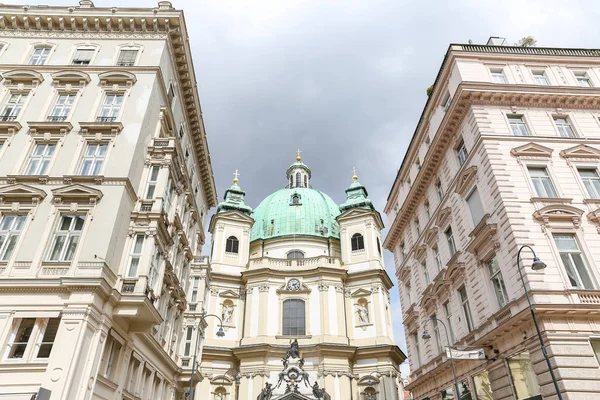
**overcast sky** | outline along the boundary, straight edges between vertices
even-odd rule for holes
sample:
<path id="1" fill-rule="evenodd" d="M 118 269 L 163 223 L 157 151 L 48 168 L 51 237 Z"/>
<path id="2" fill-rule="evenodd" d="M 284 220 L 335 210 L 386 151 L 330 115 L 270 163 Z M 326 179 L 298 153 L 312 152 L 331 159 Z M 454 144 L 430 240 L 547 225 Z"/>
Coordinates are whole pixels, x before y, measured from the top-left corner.
<path id="1" fill-rule="evenodd" d="M 268 194 L 286 185 L 285 170 L 294 160 L 297 148 L 302 149 L 303 160 L 313 171 L 312 184 L 340 203 L 345 199 L 344 189 L 351 183 L 352 167 L 358 167 L 360 180 L 367 188 L 376 207 L 382 212 L 389 191 L 426 100 L 426 88 L 433 83 L 449 43 L 486 43 L 489 36 L 503 36 L 510 45 L 526 35 L 534 35 L 540 46 L 597 48 L 600 1 L 520 0 L 511 1 L 463 0 L 253 0 L 241 1 L 213 0 L 173 0 L 174 8 L 184 8 L 219 198 L 231 183 L 233 170 L 240 169 L 240 186 L 247 192 L 246 203 L 255 208 Z M 391 291 L 397 344 L 406 352 L 398 292 L 396 287 Z M 96 6 L 154 7 L 158 2 L 138 0 L 94 0 Z M 396 283 L 392 255 L 386 251 L 386 269 Z M 41 0 L 45 4 L 74 5 L 78 2 Z"/>

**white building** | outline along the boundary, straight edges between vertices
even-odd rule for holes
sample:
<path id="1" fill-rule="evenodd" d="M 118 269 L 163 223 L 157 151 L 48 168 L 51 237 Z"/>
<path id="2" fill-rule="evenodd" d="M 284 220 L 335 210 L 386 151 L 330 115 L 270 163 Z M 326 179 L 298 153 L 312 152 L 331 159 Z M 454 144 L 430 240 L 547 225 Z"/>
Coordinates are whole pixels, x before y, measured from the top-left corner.
<path id="1" fill-rule="evenodd" d="M 180 355 L 185 350 L 182 334 L 187 301 L 192 292 L 189 275 L 202 269 L 203 227 L 207 210 L 216 204 L 216 194 L 183 14 L 164 1 L 149 9 L 96 8 L 90 0 L 81 0 L 79 7 L 0 6 L 0 319 L 0 399 L 29 399 L 42 388 L 50 392 L 50 400 L 99 399 L 181 399 L 190 378 L 190 367 L 182 364 Z M 198 316 L 188 315 L 189 323 L 199 323 Z"/>
<path id="2" fill-rule="evenodd" d="M 493 38 L 488 45 L 450 45 L 389 196 L 385 211 L 393 222 L 384 246 L 394 252 L 411 368 L 411 382 L 407 387 L 417 400 L 456 399 L 452 370 L 443 347 L 484 348 L 487 360 L 471 361 L 455 360 L 461 395 L 479 400 L 558 399 L 545 362 L 517 267 L 522 271 L 563 400 L 590 400 L 600 398 L 600 83 L 600 50 L 498 46 L 499 38 Z M 517 254 L 522 245 L 530 245 L 547 267 L 542 271 L 532 270 L 532 253 L 525 249 L 521 266 L 517 266 Z M 431 340 L 421 339 L 425 328 L 431 333 Z"/>

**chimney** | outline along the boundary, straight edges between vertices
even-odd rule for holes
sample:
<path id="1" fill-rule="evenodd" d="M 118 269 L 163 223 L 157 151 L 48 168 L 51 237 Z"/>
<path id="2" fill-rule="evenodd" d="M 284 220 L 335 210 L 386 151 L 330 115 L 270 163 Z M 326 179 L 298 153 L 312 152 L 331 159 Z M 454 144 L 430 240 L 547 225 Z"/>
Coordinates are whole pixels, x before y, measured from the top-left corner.
<path id="1" fill-rule="evenodd" d="M 487 45 L 490 46 L 503 46 L 505 43 L 505 38 L 497 37 L 490 37 L 488 40 Z"/>
<path id="2" fill-rule="evenodd" d="M 158 4 L 159 10 L 172 10 L 173 8 L 172 3 L 168 1 L 159 1 Z"/>
<path id="3" fill-rule="evenodd" d="M 95 7 L 93 2 L 90 0 L 80 0 L 79 3 L 81 8 L 93 8 Z"/>

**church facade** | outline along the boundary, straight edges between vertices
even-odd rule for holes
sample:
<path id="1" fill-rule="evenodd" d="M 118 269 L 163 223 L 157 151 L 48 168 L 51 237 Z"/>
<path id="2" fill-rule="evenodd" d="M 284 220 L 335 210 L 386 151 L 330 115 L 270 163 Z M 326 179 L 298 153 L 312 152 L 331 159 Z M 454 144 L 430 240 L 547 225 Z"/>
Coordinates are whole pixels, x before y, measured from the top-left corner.
<path id="1" fill-rule="evenodd" d="M 385 271 L 381 245 L 382 219 L 369 200 L 366 188 L 359 183 L 356 174 L 346 191 L 347 199 L 340 206 L 324 193 L 311 187 L 311 171 L 299 157 L 287 170 L 285 186 L 264 199 L 254 210 L 244 203 L 245 192 L 241 189 L 236 178 L 224 197 L 211 221 L 212 247 L 210 264 L 204 277 L 206 290 L 203 306 L 207 314 L 200 369 L 201 380 L 195 392 L 195 399 L 240 400 L 303 398 L 316 399 L 316 393 L 334 400 L 398 399 L 399 366 L 406 357 L 394 343 L 389 291 L 393 284 Z M 290 342 L 300 349 L 297 359 L 302 360 L 303 382 L 293 382 L 306 397 L 292 397 L 281 384 L 282 362 L 289 354 Z M 219 337 L 220 319 L 225 335 Z"/>

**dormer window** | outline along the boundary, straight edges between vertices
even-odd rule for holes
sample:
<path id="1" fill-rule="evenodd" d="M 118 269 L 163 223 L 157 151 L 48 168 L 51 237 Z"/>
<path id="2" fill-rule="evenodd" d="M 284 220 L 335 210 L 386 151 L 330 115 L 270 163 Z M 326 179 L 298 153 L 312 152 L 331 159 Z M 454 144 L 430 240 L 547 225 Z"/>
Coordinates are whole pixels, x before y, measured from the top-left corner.
<path id="1" fill-rule="evenodd" d="M 291 205 L 300 205 L 300 195 L 296 193 L 294 193 L 291 197 Z"/>

